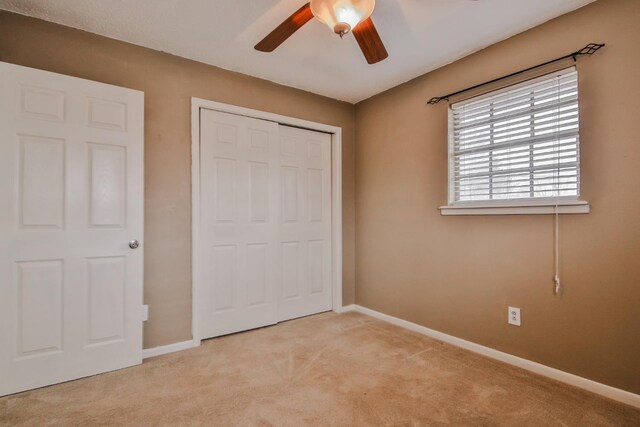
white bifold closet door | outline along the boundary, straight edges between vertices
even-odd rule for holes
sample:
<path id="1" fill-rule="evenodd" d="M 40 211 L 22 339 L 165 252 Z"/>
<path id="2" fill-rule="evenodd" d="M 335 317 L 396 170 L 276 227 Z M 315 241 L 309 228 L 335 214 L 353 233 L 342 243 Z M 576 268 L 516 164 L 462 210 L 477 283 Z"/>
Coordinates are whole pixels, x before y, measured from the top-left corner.
<path id="1" fill-rule="evenodd" d="M 331 138 L 328 134 L 286 127 L 273 122 L 203 109 L 201 114 L 200 169 L 200 195 L 201 199 L 199 265 L 199 327 L 202 339 L 269 325 L 285 320 L 331 309 Z"/>
<path id="2" fill-rule="evenodd" d="M 142 362 L 142 300 L 143 248 L 131 249 L 128 242 L 143 238 L 143 96 L 141 92 L 0 62 L 0 396 L 137 364 Z"/>

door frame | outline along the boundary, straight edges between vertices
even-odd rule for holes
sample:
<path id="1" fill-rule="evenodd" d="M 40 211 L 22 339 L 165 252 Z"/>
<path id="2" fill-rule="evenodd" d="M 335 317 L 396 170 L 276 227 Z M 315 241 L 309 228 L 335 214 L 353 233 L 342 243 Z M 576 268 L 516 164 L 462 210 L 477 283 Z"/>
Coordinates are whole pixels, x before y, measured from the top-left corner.
<path id="1" fill-rule="evenodd" d="M 332 206 L 332 272 L 331 276 L 332 288 L 332 310 L 339 313 L 342 308 L 342 158 L 342 128 L 325 124 L 253 109 L 192 97 L 191 102 L 191 141 L 192 229 L 192 332 L 194 345 L 199 345 L 201 338 L 199 325 L 200 269 L 200 209 L 201 205 L 200 196 L 200 109 L 206 109 L 275 122 L 279 124 L 312 130 L 331 134 L 331 184 L 332 194 L 331 198 Z"/>

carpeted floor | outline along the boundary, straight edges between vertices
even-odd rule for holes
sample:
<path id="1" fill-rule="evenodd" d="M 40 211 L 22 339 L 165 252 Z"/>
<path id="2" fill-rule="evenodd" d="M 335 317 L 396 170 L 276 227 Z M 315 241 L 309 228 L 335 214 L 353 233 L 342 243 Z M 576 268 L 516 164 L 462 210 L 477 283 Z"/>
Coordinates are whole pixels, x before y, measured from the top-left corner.
<path id="1" fill-rule="evenodd" d="M 640 410 L 611 401 L 356 313 L 341 314 L 325 313 L 265 328 L 206 341 L 198 348 L 149 359 L 143 365 L 11 396 L 0 399 L 0 425 L 82 425 L 158 425 L 321 426 L 506 425 L 529 426 L 558 425 L 592 426 L 607 425 L 640 426 Z"/>

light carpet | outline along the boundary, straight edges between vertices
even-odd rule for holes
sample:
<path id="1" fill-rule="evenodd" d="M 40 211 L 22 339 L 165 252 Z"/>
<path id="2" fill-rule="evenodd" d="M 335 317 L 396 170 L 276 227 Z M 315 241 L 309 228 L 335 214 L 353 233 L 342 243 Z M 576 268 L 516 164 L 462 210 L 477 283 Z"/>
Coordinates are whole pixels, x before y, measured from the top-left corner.
<path id="1" fill-rule="evenodd" d="M 577 426 L 640 426 L 640 410 L 478 355 L 358 313 L 324 313 L 273 326 L 205 341 L 197 348 L 146 360 L 143 365 L 6 397 L 0 399 L 0 425 L 38 426 L 43 425 L 118 425 L 305 426 L 515 425 L 520 426 L 568 425 Z"/>

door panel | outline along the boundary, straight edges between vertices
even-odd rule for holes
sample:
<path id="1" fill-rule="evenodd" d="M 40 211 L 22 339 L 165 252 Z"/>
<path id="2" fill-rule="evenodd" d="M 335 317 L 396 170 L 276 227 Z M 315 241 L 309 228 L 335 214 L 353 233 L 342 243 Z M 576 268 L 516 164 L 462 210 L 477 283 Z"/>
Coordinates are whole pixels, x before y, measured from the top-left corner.
<path id="1" fill-rule="evenodd" d="M 63 228 L 64 200 L 65 141 L 60 139 L 33 136 L 19 135 L 20 162 L 18 167 L 20 179 L 18 196 L 20 207 L 20 222 L 22 227 Z"/>
<path id="2" fill-rule="evenodd" d="M 267 294 L 268 292 L 267 285 L 269 281 L 267 275 L 268 268 L 267 263 L 267 244 L 249 244 L 247 247 L 247 282 L 248 292 L 247 301 L 249 306 L 263 305 L 267 303 Z"/>
<path id="3" fill-rule="evenodd" d="M 299 297 L 300 293 L 300 278 L 299 273 L 300 267 L 299 262 L 300 244 L 296 241 L 291 241 L 281 243 L 282 279 L 281 278 L 282 287 L 282 299 L 285 300 Z"/>
<path id="4" fill-rule="evenodd" d="M 279 232 L 282 254 L 282 285 L 278 308 L 278 320 L 281 321 L 325 311 L 332 309 L 331 269 L 331 136 L 323 133 L 284 126 L 280 126 L 280 166 L 282 186 L 282 212 Z"/>
<path id="5" fill-rule="evenodd" d="M 121 146 L 88 143 L 89 155 L 89 182 L 90 223 L 91 227 L 107 227 L 120 228 L 125 227 L 126 207 L 126 148 Z"/>
<path id="6" fill-rule="evenodd" d="M 12 393 L 141 363 L 142 339 L 142 247 L 134 251 L 127 246 L 130 239 L 142 240 L 143 224 L 143 93 L 131 90 L 0 62 L 0 344 L 0 395 Z"/>
<path id="7" fill-rule="evenodd" d="M 87 344 L 93 344 L 124 339 L 125 335 L 124 327 L 126 278 L 125 274 L 126 262 L 125 257 L 100 257 L 86 260 L 88 305 L 87 310 L 88 331 L 87 338 Z"/>
<path id="8" fill-rule="evenodd" d="M 17 326 L 18 332 L 17 336 L 18 340 L 17 353 L 18 358 L 37 354 L 42 355 L 46 353 L 62 351 L 63 347 L 63 276 L 64 264 L 62 260 L 50 260 L 48 261 L 37 261 L 17 262 L 18 275 L 17 282 L 18 295 L 17 302 L 17 311 L 18 319 Z"/>
<path id="9" fill-rule="evenodd" d="M 201 109 L 201 178 L 201 261 L 200 331 L 202 339 L 273 324 L 277 322 L 277 268 L 278 250 L 277 246 L 278 188 L 277 171 L 278 163 L 278 127 L 276 123 Z"/>

